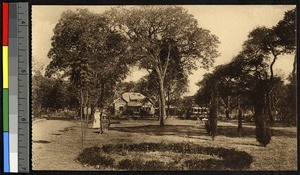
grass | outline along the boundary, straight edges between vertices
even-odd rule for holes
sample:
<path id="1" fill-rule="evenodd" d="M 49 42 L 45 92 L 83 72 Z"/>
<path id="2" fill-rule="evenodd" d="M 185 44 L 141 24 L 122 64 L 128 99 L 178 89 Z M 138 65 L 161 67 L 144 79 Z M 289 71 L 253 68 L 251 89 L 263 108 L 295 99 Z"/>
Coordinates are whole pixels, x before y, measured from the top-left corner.
<path id="1" fill-rule="evenodd" d="M 175 170 L 182 168 L 182 166 L 176 167 L 178 164 L 185 165 L 185 169 L 195 169 L 191 165 L 197 164 L 187 161 L 195 159 L 202 160 L 209 163 L 208 159 L 219 160 L 223 160 L 218 155 L 200 154 L 186 154 L 176 153 L 169 151 L 136 152 L 130 151 L 114 151 L 114 154 L 109 153 L 111 146 L 106 147 L 107 154 L 102 150 L 102 146 L 111 144 L 113 148 L 117 145 L 128 144 L 153 143 L 158 144 L 162 143 L 166 144 L 179 143 L 190 143 L 204 148 L 208 147 L 230 149 L 247 153 L 251 156 L 253 161 L 248 167 L 244 167 L 243 170 L 297 170 L 297 127 L 273 127 L 273 134 L 271 142 L 267 147 L 261 147 L 255 138 L 255 126 L 251 123 L 243 123 L 243 136 L 239 138 L 236 133 L 237 121 L 219 121 L 217 135 L 214 141 L 207 134 L 203 123 L 197 123 L 193 120 L 181 120 L 170 118 L 166 122 L 166 127 L 159 127 L 159 122 L 156 120 L 120 120 L 111 125 L 110 131 L 104 134 L 97 133 L 95 129 L 86 129 L 84 140 L 84 148 L 98 147 L 104 154 L 100 156 L 105 156 L 114 158 L 113 166 L 102 165 L 98 164 L 94 166 L 83 166 L 80 162 L 76 163 L 76 159 L 82 151 L 79 125 L 77 120 L 67 122 L 73 122 L 74 127 L 58 136 L 53 135 L 53 140 L 48 140 L 52 143 L 43 144 L 39 143 L 33 143 L 33 170 L 39 170 L 43 169 L 52 170 L 109 170 L 122 169 L 127 168 L 131 161 L 143 162 L 143 164 L 160 166 L 161 162 L 165 164 L 169 162 L 171 167 Z M 59 124 L 59 120 L 46 120 L 41 122 L 33 123 L 33 127 L 44 124 L 42 122 L 53 122 Z M 42 126 L 40 131 L 35 131 L 35 133 L 43 133 L 44 129 Z M 216 169 L 219 167 L 211 167 L 211 169 Z M 156 160 L 160 162 L 151 162 Z M 125 154 L 127 156 L 124 160 Z M 141 160 L 137 159 L 138 156 Z"/>

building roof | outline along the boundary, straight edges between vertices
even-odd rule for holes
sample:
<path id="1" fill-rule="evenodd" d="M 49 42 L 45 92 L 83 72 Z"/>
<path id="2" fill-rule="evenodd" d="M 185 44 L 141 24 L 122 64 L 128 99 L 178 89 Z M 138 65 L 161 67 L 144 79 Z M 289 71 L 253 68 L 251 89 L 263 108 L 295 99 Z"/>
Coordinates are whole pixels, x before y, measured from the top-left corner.
<path id="1" fill-rule="evenodd" d="M 153 104 L 155 103 L 150 99 L 143 95 L 143 94 L 135 92 L 124 92 L 121 97 L 122 98 L 119 98 L 115 100 L 114 99 L 114 103 L 121 99 L 125 101 L 126 102 L 128 106 L 142 106 L 148 101 Z"/>
<path id="2" fill-rule="evenodd" d="M 112 102 L 115 103 L 119 101 L 123 101 L 125 104 L 126 102 L 122 97 L 121 99 L 120 97 L 116 99 Z"/>
<path id="3" fill-rule="evenodd" d="M 140 102 L 134 101 L 133 102 L 129 102 L 128 101 L 127 106 L 134 107 L 140 107 L 144 105 Z"/>
<path id="4" fill-rule="evenodd" d="M 122 98 L 127 102 L 134 101 L 140 101 L 146 98 L 145 96 L 140 93 L 134 92 L 126 92 L 122 94 Z"/>

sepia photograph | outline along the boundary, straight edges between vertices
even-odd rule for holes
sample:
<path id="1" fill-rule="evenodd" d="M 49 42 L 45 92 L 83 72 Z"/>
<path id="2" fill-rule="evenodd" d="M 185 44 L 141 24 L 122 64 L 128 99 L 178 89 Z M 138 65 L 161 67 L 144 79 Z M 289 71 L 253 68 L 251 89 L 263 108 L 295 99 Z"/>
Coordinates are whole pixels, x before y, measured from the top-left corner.
<path id="1" fill-rule="evenodd" d="M 113 6 L 103 5 L 33 5 L 31 13 L 32 73 L 31 81 L 32 135 L 32 170 L 97 171 L 219 171 L 297 171 L 297 126 L 296 83 L 297 72 L 296 41 L 296 5 L 117 5 Z"/>

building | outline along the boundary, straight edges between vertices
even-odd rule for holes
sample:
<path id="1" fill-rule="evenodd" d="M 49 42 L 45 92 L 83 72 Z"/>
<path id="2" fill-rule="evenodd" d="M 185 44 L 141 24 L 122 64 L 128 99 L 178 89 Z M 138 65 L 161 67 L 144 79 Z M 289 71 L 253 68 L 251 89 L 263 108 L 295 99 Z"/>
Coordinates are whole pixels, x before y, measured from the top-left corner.
<path id="1" fill-rule="evenodd" d="M 210 110 L 206 107 L 195 105 L 193 105 L 191 109 L 191 112 L 190 117 L 195 118 L 202 118 L 200 119 L 208 117 L 209 111 Z"/>
<path id="2" fill-rule="evenodd" d="M 154 102 L 150 99 L 144 96 L 143 94 L 135 92 L 125 92 L 119 98 L 115 100 L 113 104 L 114 108 L 114 111 L 115 115 L 129 115 L 127 114 L 134 115 L 154 115 L 155 111 Z"/>
<path id="3" fill-rule="evenodd" d="M 171 105 L 167 105 L 167 104 L 165 105 L 166 115 L 173 116 L 177 116 L 181 115 L 181 111 L 177 106 Z M 159 115 L 159 108 L 156 108 L 155 111 L 156 115 Z"/>

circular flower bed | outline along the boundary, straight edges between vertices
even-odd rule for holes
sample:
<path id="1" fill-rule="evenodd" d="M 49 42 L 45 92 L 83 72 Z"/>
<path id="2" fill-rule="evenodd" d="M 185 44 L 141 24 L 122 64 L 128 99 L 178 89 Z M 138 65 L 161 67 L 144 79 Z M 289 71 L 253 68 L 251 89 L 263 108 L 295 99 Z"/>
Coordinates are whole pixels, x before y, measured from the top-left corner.
<path id="1" fill-rule="evenodd" d="M 238 151 L 234 149 L 228 149 L 220 147 L 205 147 L 190 143 L 146 143 L 132 144 L 118 144 L 114 145 L 110 144 L 104 145 L 100 148 L 96 147 L 87 148 L 82 151 L 77 158 L 78 161 L 85 165 L 94 166 L 99 169 L 103 168 L 108 169 L 106 168 L 125 170 L 170 170 L 239 170 L 248 168 L 253 160 L 251 155 L 243 151 Z M 157 153 L 154 155 L 160 155 L 151 160 L 147 159 L 147 153 L 150 154 Z M 166 156 L 162 155 L 162 153 L 170 154 L 171 160 L 166 161 Z M 190 157 L 186 159 L 182 159 L 183 156 Z M 209 158 L 203 158 L 203 156 L 209 156 Z"/>

